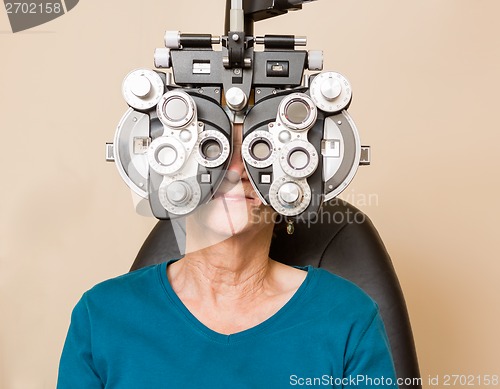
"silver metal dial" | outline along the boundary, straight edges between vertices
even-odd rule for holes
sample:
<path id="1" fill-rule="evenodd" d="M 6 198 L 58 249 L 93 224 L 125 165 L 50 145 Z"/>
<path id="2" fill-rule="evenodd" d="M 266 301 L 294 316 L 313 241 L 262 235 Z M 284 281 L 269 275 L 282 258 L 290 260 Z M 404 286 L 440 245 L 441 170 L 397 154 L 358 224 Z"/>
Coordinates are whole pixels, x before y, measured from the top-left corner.
<path id="1" fill-rule="evenodd" d="M 278 117 L 285 126 L 296 131 L 304 131 L 310 129 L 314 124 L 317 118 L 317 109 L 315 104 L 311 98 L 307 95 L 302 93 L 293 93 L 284 98 L 279 105 Z"/>
<path id="2" fill-rule="evenodd" d="M 296 183 L 292 182 L 287 182 L 280 187 L 278 191 L 279 201 L 285 206 L 296 205 L 301 199 L 302 195 L 300 187 Z"/>
<path id="3" fill-rule="evenodd" d="M 316 76 L 311 83 L 310 91 L 311 97 L 318 108 L 327 112 L 340 112 L 348 106 L 352 97 L 352 89 L 350 83 L 344 76 L 339 73 L 333 72 L 323 72 Z"/>
<path id="4" fill-rule="evenodd" d="M 318 152 L 311 143 L 301 140 L 297 140 L 288 143 L 281 149 L 280 165 L 284 172 L 288 175 L 295 178 L 306 178 L 313 174 L 317 167 L 319 162 Z"/>
<path id="5" fill-rule="evenodd" d="M 180 141 L 172 137 L 157 137 L 151 144 L 147 152 L 148 160 L 150 167 L 160 175 L 171 175 L 175 173 L 184 165 L 186 158 L 186 153 L 184 147 Z"/>
<path id="6" fill-rule="evenodd" d="M 170 213 L 176 215 L 184 215 L 193 211 L 199 204 L 201 197 L 201 189 L 195 178 L 179 179 L 175 180 L 166 176 L 163 180 L 158 192 L 160 202 L 165 209 Z"/>
<path id="7" fill-rule="evenodd" d="M 183 205 L 188 202 L 191 197 L 192 192 L 190 186 L 186 182 L 180 181 L 174 181 L 167 187 L 166 192 L 166 196 L 170 202 L 176 205 Z"/>
<path id="8" fill-rule="evenodd" d="M 214 130 L 204 130 L 199 136 L 198 142 L 195 147 L 196 152 L 195 155 L 196 160 L 200 165 L 211 168 L 217 167 L 221 165 L 226 161 L 230 154 L 230 145 L 228 140 L 221 132 Z"/>
<path id="9" fill-rule="evenodd" d="M 243 90 L 237 87 L 229 88 L 225 94 L 226 102 L 229 108 L 234 111 L 238 112 L 242 110 L 246 106 L 248 99 Z"/>
<path id="10" fill-rule="evenodd" d="M 175 90 L 177 91 L 169 91 L 162 96 L 157 107 L 157 113 L 161 122 L 171 128 L 182 128 L 190 124 L 194 119 L 196 112 L 196 107 L 194 101 L 190 95 L 185 92 Z"/>
<path id="11" fill-rule="evenodd" d="M 273 182 L 270 188 L 269 195 L 271 205 L 279 213 L 286 216 L 295 216 L 306 210 L 311 201 L 311 190 L 305 179 L 295 180 L 289 180 L 284 177 Z"/>
<path id="12" fill-rule="evenodd" d="M 244 160 L 250 165 L 256 168 L 266 168 L 273 164 L 277 156 L 277 154 L 272 134 L 267 131 L 257 130 L 248 135 L 244 140 L 242 144 L 242 155 Z"/>
<path id="13" fill-rule="evenodd" d="M 138 69 L 131 72 L 126 76 L 122 85 L 122 93 L 128 105 L 136 109 L 143 110 L 149 109 L 155 106 L 160 100 L 165 88 L 163 81 L 157 72 L 147 69 Z"/>

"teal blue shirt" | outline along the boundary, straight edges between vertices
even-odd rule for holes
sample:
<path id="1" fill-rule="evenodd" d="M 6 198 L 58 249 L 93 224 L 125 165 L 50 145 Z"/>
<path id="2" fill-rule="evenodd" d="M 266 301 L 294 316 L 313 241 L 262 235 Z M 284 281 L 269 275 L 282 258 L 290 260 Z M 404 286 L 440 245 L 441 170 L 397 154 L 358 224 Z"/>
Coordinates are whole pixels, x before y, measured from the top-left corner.
<path id="1" fill-rule="evenodd" d="M 391 354 L 383 324 L 376 303 L 355 285 L 324 270 L 311 267 L 300 268 L 308 272 L 305 280 L 290 300 L 274 315 L 255 327 L 229 335 L 218 333 L 207 327 L 188 311 L 169 284 L 166 271 L 167 262 L 145 268 L 101 283 L 85 293 L 74 309 L 59 368 L 58 389 L 80 389 L 232 388 L 291 388 L 295 387 L 356 388 L 397 387 Z"/>

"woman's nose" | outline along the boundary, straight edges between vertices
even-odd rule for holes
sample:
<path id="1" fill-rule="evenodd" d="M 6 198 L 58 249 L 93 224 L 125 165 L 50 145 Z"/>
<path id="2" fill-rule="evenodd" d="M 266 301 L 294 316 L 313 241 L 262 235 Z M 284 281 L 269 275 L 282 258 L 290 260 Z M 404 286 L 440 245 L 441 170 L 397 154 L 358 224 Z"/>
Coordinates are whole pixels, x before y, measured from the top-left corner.
<path id="1" fill-rule="evenodd" d="M 241 145 L 234 147 L 232 157 L 229 165 L 226 177 L 230 182 L 235 183 L 246 176 L 246 172 L 242 158 L 241 153 Z"/>
<path id="2" fill-rule="evenodd" d="M 241 153 L 242 138 L 242 134 L 243 126 L 240 124 L 234 124 L 233 129 L 233 151 L 230 163 L 228 167 L 227 179 L 234 183 L 238 181 L 243 178 L 247 178 L 245 168 Z"/>

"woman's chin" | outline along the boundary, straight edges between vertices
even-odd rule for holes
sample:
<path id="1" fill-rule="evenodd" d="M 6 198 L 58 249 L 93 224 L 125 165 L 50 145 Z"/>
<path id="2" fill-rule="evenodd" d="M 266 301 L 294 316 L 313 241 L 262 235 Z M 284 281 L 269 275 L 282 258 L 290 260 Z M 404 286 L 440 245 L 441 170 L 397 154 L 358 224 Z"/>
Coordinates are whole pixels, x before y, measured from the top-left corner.
<path id="1" fill-rule="evenodd" d="M 199 238 L 203 239 L 214 238 L 220 242 L 233 236 L 258 227 L 254 215 L 262 203 L 259 199 L 240 197 L 221 196 L 214 199 L 207 204 L 202 206 L 190 217 L 191 221 L 197 224 L 197 228 L 203 236 Z"/>

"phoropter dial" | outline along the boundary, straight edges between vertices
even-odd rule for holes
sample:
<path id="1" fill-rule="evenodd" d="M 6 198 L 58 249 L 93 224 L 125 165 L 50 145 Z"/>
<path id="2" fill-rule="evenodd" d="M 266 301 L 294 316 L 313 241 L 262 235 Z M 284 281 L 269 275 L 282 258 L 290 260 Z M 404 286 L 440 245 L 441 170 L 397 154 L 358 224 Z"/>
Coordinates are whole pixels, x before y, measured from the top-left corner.
<path id="1" fill-rule="evenodd" d="M 159 74 L 149 69 L 138 69 L 131 72 L 126 76 L 122 85 L 122 92 L 127 104 L 133 108 L 140 110 L 146 110 L 155 106 L 160 100 L 164 92 L 164 83 Z"/>
<path id="2" fill-rule="evenodd" d="M 277 155 L 273 137 L 268 131 L 259 130 L 255 131 L 245 138 L 242 144 L 242 155 L 245 161 L 250 165 L 257 168 L 265 168 L 271 166 L 274 162 Z"/>
<path id="3" fill-rule="evenodd" d="M 192 177 L 188 178 L 175 180 L 166 176 L 163 180 L 158 192 L 159 199 L 162 206 L 170 213 L 176 215 L 185 215 L 193 211 L 199 204 L 201 197 L 201 190 L 196 178 Z"/>
<path id="4" fill-rule="evenodd" d="M 157 106 L 157 113 L 161 122 L 170 128 L 174 128 L 177 129 L 185 127 L 191 123 L 195 117 L 196 109 L 194 101 L 190 95 L 185 92 L 175 90 L 177 91 L 169 91 L 162 96 Z"/>
<path id="5" fill-rule="evenodd" d="M 214 130 L 205 130 L 199 135 L 199 139 L 195 148 L 196 149 L 195 158 L 200 165 L 211 168 L 217 167 L 223 164 L 228 158 L 230 154 L 230 145 L 228 140 L 221 132 Z"/>
<path id="6" fill-rule="evenodd" d="M 306 178 L 313 174 L 317 167 L 319 162 L 318 152 L 311 143 L 303 140 L 296 140 L 288 143 L 281 149 L 280 166 L 287 175 L 294 178 Z"/>
<path id="7" fill-rule="evenodd" d="M 186 152 L 182 143 L 174 137 L 167 137 L 163 136 L 155 139 L 151 144 L 147 152 L 149 165 L 156 172 L 161 175 L 172 175 L 181 169 L 186 159 Z"/>
<path id="8" fill-rule="evenodd" d="M 278 199 L 282 205 L 289 207 L 291 206 L 295 206 L 299 204 L 302 196 L 302 192 L 300 186 L 294 182 L 288 182 L 282 185 L 281 185 L 278 191 Z"/>
<path id="9" fill-rule="evenodd" d="M 339 112 L 347 108 L 351 101 L 352 97 L 352 89 L 350 83 L 344 76 L 339 73 L 333 72 L 323 72 L 316 76 L 311 83 L 310 90 L 311 97 L 318 108 L 326 112 Z"/>
<path id="10" fill-rule="evenodd" d="M 281 214 L 287 216 L 295 216 L 301 213 L 309 206 L 311 199 L 311 191 L 309 186 L 306 181 L 302 179 L 300 180 L 287 179 L 283 177 L 282 179 L 274 181 L 269 190 L 269 197 L 272 207 Z"/>
<path id="11" fill-rule="evenodd" d="M 290 129 L 297 131 L 302 131 L 309 130 L 314 124 L 317 118 L 317 108 L 313 101 L 308 95 L 301 93 L 293 93 L 283 99 L 280 104 L 278 116 L 283 124 Z"/>

